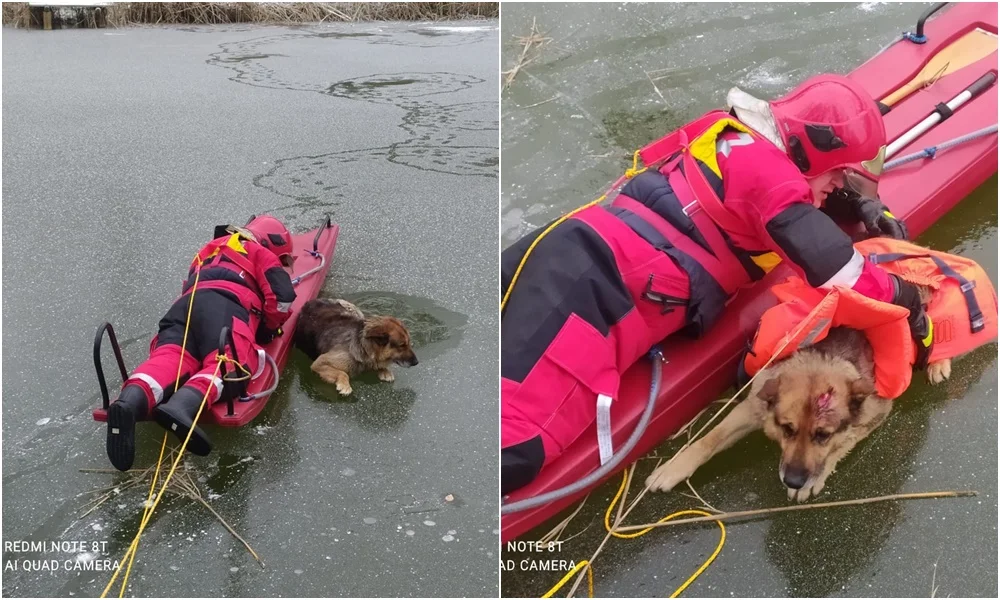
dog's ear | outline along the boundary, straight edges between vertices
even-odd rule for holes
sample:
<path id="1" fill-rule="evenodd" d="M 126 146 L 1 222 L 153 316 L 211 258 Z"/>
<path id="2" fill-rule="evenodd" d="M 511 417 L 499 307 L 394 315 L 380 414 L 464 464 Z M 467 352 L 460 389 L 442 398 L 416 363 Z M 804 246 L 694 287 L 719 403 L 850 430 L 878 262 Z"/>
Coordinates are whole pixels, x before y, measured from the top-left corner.
<path id="1" fill-rule="evenodd" d="M 757 394 L 758 398 L 763 399 L 769 409 L 773 407 L 777 400 L 780 381 L 780 375 L 767 380 L 759 390 Z"/>
<path id="2" fill-rule="evenodd" d="M 383 347 L 389 343 L 389 334 L 384 325 L 376 322 L 377 323 L 369 323 L 364 329 L 364 335 L 366 339 L 375 344 Z"/>
<path id="3" fill-rule="evenodd" d="M 858 378 L 850 383 L 850 396 L 848 405 L 851 416 L 855 418 L 860 414 L 861 407 L 866 399 L 875 392 L 874 386 L 873 382 L 864 378 Z"/>
<path id="4" fill-rule="evenodd" d="M 388 344 L 389 340 L 389 335 L 383 331 L 374 331 L 367 334 L 366 338 L 371 341 L 371 342 L 381 346 Z"/>

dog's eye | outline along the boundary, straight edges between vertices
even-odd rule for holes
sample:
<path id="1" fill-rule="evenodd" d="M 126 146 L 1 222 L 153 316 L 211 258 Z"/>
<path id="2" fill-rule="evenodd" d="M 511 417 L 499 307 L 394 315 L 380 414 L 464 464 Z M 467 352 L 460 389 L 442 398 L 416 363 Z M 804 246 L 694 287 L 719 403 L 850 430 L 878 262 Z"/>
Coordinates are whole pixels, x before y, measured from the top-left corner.
<path id="1" fill-rule="evenodd" d="M 831 435 L 828 431 L 818 430 L 812 435 L 814 440 L 819 443 L 824 443 L 829 439 Z"/>
<path id="2" fill-rule="evenodd" d="M 785 436 L 789 438 L 794 437 L 796 432 L 792 425 L 786 423 L 781 425 L 781 428 Z"/>

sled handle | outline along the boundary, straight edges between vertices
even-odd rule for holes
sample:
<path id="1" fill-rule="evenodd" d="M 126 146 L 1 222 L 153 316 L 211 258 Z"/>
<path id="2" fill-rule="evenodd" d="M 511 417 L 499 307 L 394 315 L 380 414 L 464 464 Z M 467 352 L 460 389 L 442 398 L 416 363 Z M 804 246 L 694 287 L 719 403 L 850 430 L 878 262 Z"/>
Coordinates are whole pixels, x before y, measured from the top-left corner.
<path id="1" fill-rule="evenodd" d="M 927 10 L 918 18 L 915 35 L 917 43 L 923 43 L 919 40 L 927 41 L 923 33 L 925 21 L 936 12 L 948 4 L 947 2 L 942 2 L 934 5 Z"/>
<path id="2" fill-rule="evenodd" d="M 271 387 L 265 390 L 240 398 L 240 402 L 247 402 L 264 397 L 274 392 L 278 386 L 280 378 L 279 370 L 273 358 L 264 351 L 264 356 L 266 361 L 271 368 L 274 374 L 274 381 Z"/>
<path id="3" fill-rule="evenodd" d="M 219 355 L 225 356 L 225 348 L 227 340 L 230 344 L 232 355 L 231 359 L 239 364 L 239 358 L 237 353 L 232 331 L 230 327 L 225 327 L 220 331 L 218 350 Z M 230 390 L 226 390 L 227 402 L 227 416 L 234 416 L 234 398 L 235 394 L 231 393 Z M 220 369 L 219 376 L 223 383 L 224 391 L 227 383 L 225 377 L 227 372 L 224 360 L 220 365 Z"/>
<path id="4" fill-rule="evenodd" d="M 331 220 L 328 214 L 325 219 L 324 224 L 320 227 L 315 236 L 313 242 L 313 252 L 318 252 L 318 243 L 321 236 L 324 231 L 331 226 Z"/>
<path id="5" fill-rule="evenodd" d="M 95 336 L 94 347 L 94 362 L 102 397 L 103 409 L 108 410 L 110 402 L 108 390 L 101 362 L 101 348 L 104 332 L 107 331 L 112 347 L 123 381 L 127 380 L 128 375 L 117 339 L 112 326 L 109 322 L 105 322 L 99 327 Z"/>

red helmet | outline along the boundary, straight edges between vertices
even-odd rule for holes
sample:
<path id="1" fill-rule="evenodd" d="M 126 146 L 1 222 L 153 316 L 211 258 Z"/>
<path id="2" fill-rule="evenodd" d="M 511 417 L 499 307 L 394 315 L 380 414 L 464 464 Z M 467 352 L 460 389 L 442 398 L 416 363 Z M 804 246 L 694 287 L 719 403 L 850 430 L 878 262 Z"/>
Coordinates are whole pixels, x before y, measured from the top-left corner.
<path id="1" fill-rule="evenodd" d="M 808 79 L 785 96 L 769 104 L 779 133 L 789 156 L 807 178 L 813 178 L 836 169 L 844 169 L 846 183 L 864 196 L 874 198 L 885 157 L 886 134 L 883 119 L 876 103 L 863 87 L 851 79 L 840 75 L 826 74 Z"/>
<path id="2" fill-rule="evenodd" d="M 292 253 L 293 249 L 291 234 L 280 220 L 270 215 L 263 215 L 253 218 L 244 228 L 251 232 L 259 243 L 276 255 L 284 266 L 289 267 L 293 265 L 295 258 Z"/>

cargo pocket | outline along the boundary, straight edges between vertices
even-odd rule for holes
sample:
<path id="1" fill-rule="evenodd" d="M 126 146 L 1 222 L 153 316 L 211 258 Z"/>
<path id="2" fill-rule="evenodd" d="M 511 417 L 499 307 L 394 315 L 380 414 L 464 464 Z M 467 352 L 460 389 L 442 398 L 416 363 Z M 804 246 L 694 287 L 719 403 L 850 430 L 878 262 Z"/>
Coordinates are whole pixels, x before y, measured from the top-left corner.
<path id="1" fill-rule="evenodd" d="M 689 281 L 686 277 L 658 272 L 649 274 L 645 287 L 640 296 L 644 304 L 651 304 L 657 307 L 659 314 L 666 314 L 678 310 L 683 311 L 689 302 Z"/>
<path id="2" fill-rule="evenodd" d="M 615 362 L 613 344 L 591 325 L 576 314 L 572 314 L 519 388 L 513 402 L 522 415 L 536 424 L 541 432 L 545 446 L 547 463 L 560 454 L 581 435 L 596 436 L 597 396 L 604 395 L 614 398 L 618 391 L 620 377 Z"/>

